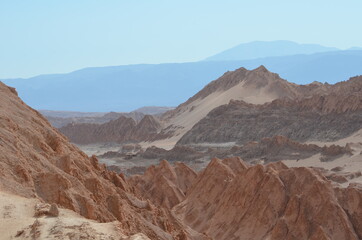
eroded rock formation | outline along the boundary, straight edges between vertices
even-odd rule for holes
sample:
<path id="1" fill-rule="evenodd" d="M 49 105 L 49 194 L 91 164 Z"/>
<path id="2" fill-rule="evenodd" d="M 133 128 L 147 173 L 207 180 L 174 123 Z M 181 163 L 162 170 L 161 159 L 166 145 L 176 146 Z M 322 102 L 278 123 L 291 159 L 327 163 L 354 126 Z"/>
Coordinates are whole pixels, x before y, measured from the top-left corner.
<path id="1" fill-rule="evenodd" d="M 187 191 L 187 189 L 191 186 L 197 175 L 194 171 L 183 163 L 177 162 L 173 168 L 167 161 L 163 160 L 159 166 L 152 166 L 147 169 L 144 175 L 135 175 L 130 177 L 129 180 L 131 186 L 135 187 L 137 196 L 147 199 L 152 199 L 152 202 L 159 206 L 165 207 L 170 209 L 185 199 L 185 195 Z"/>
<path id="2" fill-rule="evenodd" d="M 236 157 L 222 160 L 214 158 L 209 164 L 197 177 L 187 189 L 186 194 L 183 201 L 173 207 L 173 213 L 187 226 L 198 232 L 201 232 L 212 239 L 224 240 L 229 239 L 344 239 L 361 239 L 362 189 L 359 184 L 352 184 L 346 188 L 339 187 L 327 179 L 319 170 L 305 167 L 295 168 L 289 168 L 280 162 L 263 165 L 249 166 Z M 151 179 L 150 188 L 145 189 L 136 184 L 136 188 L 150 200 L 158 202 L 163 206 L 161 199 L 174 199 L 175 204 L 180 198 L 175 197 L 177 191 L 175 181 L 165 181 L 161 184 L 157 184 Z M 176 174 L 169 174 L 175 170 L 164 162 L 160 166 L 151 168 L 146 176 L 151 172 L 159 174 L 164 171 L 168 179 Z M 141 178 L 145 181 L 153 178 L 139 176 L 135 182 L 139 183 Z M 163 189 L 162 193 L 155 191 Z"/>

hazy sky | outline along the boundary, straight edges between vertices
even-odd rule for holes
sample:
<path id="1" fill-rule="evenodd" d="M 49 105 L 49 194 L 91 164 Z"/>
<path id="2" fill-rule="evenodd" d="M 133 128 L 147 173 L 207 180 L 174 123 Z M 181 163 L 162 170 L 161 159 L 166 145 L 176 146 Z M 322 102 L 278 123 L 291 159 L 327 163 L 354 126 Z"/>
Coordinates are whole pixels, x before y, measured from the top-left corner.
<path id="1" fill-rule="evenodd" d="M 40 74 L 69 72 L 83 67 L 147 63 L 178 62 L 197 61 L 241 43 L 257 40 L 290 40 L 302 43 L 314 43 L 342 48 L 348 48 L 354 46 L 362 46 L 361 18 L 362 0 L 306 0 L 302 1 L 280 0 L 256 0 L 252 1 L 232 0 L 179 0 L 101 0 L 0 0 L 0 78 L 17 77 L 28 77 Z"/>

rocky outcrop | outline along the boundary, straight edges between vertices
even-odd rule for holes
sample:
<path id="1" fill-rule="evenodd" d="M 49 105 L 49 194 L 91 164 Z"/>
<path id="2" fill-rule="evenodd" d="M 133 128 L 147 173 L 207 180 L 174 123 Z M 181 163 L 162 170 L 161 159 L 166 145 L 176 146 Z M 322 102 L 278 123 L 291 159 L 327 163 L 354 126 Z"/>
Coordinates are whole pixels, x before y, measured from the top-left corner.
<path id="1" fill-rule="evenodd" d="M 148 148 L 140 155 L 142 158 L 149 159 L 165 159 L 169 161 L 178 161 L 187 162 L 205 157 L 206 156 L 204 153 L 197 151 L 194 149 L 190 147 L 184 146 L 176 146 L 170 150 L 167 150 L 153 146 Z"/>
<path id="2" fill-rule="evenodd" d="M 178 235 L 184 232 L 183 226 L 166 210 L 159 209 L 151 203 L 137 199 L 133 194 L 131 188 L 123 175 L 108 171 L 104 165 L 100 165 L 96 157 L 89 157 L 74 146 L 62 135 L 48 123 L 48 121 L 37 112 L 29 107 L 18 98 L 15 90 L 0 83 L 0 189 L 21 196 L 38 198 L 49 204 L 55 204 L 60 207 L 72 210 L 87 218 L 94 219 L 101 222 L 119 220 L 119 228 L 124 234 L 129 235 L 139 233 L 143 233 L 152 239 L 178 239 Z"/>
<path id="3" fill-rule="evenodd" d="M 280 162 L 270 164 L 265 166 L 259 165 L 249 167 L 237 158 L 224 160 L 213 159 L 208 166 L 198 177 L 187 193 L 186 199 L 173 209 L 174 213 L 180 217 L 184 222 L 198 232 L 203 232 L 212 238 L 220 240 L 227 239 L 361 239 L 361 213 L 362 193 L 361 188 L 352 185 L 346 189 L 335 187 L 318 171 L 308 168 L 289 168 Z"/>
<path id="4" fill-rule="evenodd" d="M 138 123 L 134 129 L 132 129 L 132 138 L 139 141 L 146 141 L 151 139 L 159 132 L 162 127 L 159 121 L 154 117 L 150 115 L 145 115 L 145 117 Z"/>
<path id="5" fill-rule="evenodd" d="M 56 217 L 59 216 L 59 211 L 57 205 L 53 203 L 54 204 L 40 204 L 40 203 L 35 206 L 35 217 L 38 217 L 44 215 L 52 217 Z"/>
<path id="6" fill-rule="evenodd" d="M 71 123 L 66 126 L 59 129 L 61 132 L 69 138 L 71 142 L 81 144 L 101 143 L 110 142 L 116 142 L 120 143 L 125 142 L 143 141 L 152 140 L 158 133 L 161 128 L 161 124 L 154 117 L 150 115 L 145 115 L 142 120 L 138 123 L 131 118 L 129 118 L 122 116 L 115 120 L 102 124 L 89 124 L 85 123 L 77 124 Z"/>

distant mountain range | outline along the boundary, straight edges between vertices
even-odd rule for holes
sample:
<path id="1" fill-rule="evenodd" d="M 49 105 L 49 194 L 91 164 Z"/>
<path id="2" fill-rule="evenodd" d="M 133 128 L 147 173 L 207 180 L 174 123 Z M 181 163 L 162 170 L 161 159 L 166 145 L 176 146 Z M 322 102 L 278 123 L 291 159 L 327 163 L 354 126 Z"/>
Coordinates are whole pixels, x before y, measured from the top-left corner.
<path id="1" fill-rule="evenodd" d="M 301 54 L 310 54 L 322 52 L 337 51 L 341 49 L 331 47 L 327 47 L 315 44 L 300 44 L 290 41 L 281 40 L 279 41 L 272 41 L 268 42 L 262 41 L 256 41 L 248 43 L 241 44 L 210 57 L 209 57 L 204 60 L 209 61 L 219 61 L 242 60 L 255 59 L 260 58 L 282 56 Z"/>
<path id="2" fill-rule="evenodd" d="M 40 109 L 97 112 L 107 112 L 112 111 L 127 112 L 143 106 L 176 106 L 191 96 L 208 83 L 217 78 L 225 72 L 234 70 L 241 67 L 248 69 L 253 69 L 261 65 L 267 67 L 270 71 L 278 73 L 281 77 L 298 84 L 305 84 L 315 81 L 334 83 L 340 81 L 347 80 L 350 76 L 362 75 L 362 50 L 341 50 L 315 45 L 298 44 L 285 41 L 259 42 L 241 45 L 233 49 L 236 55 L 240 54 L 239 60 L 230 60 L 224 52 L 233 52 L 231 49 L 200 62 L 180 63 L 128 65 L 107 67 L 88 68 L 65 74 L 42 75 L 26 79 L 4 79 L 3 82 L 17 89 L 21 98 L 33 108 Z M 253 46 L 248 53 L 237 52 L 251 45 Z M 255 46 L 259 46 L 263 54 L 257 52 Z M 280 55 L 295 54 L 284 56 L 274 56 L 279 50 Z M 222 61 L 216 61 L 220 56 L 224 56 Z M 253 59 L 241 60 L 246 58 L 257 58 Z M 285 50 L 281 50 L 284 44 Z"/>

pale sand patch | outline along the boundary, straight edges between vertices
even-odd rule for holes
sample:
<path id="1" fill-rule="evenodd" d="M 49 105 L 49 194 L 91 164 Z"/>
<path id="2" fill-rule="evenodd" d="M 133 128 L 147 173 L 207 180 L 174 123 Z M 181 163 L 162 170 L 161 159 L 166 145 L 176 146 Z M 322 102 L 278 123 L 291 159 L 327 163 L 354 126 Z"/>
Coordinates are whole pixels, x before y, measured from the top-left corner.
<path id="1" fill-rule="evenodd" d="M 273 95 L 269 94 L 263 90 L 266 88 L 258 89 L 249 89 L 244 87 L 244 82 L 242 82 L 224 92 L 215 92 L 209 95 L 203 99 L 198 99 L 189 105 L 184 107 L 183 112 L 177 116 L 177 118 L 172 119 L 169 125 L 179 126 L 183 127 L 180 132 L 184 133 L 191 129 L 194 125 L 208 114 L 212 110 L 217 107 L 222 105 L 227 104 L 232 100 L 243 100 L 250 103 L 256 104 L 260 104 L 271 101 L 277 97 Z"/>
<path id="2" fill-rule="evenodd" d="M 98 239 L 109 240 L 128 239 L 125 235 L 121 234 L 118 228 L 119 222 L 100 223 L 92 220 L 86 219 L 74 212 L 70 210 L 59 208 L 59 217 L 48 217 L 44 216 L 37 218 L 34 217 L 35 210 L 34 209 L 36 204 L 40 202 L 38 199 L 32 198 L 26 198 L 0 191 L 0 239 L 8 240 L 9 239 L 31 239 L 31 227 L 37 219 L 41 225 L 38 228 L 40 235 L 38 239 L 76 239 L 81 236 L 86 237 L 81 239 Z M 143 234 L 130 239 L 147 239 Z M 24 231 L 19 237 L 15 237 L 19 232 Z"/>
<path id="3" fill-rule="evenodd" d="M 141 142 L 139 143 L 143 149 L 145 149 L 152 146 L 156 146 L 156 147 L 165 149 L 166 150 L 170 150 L 175 146 L 177 142 L 182 136 L 177 135 L 170 138 L 164 139 L 163 139 L 151 142 Z"/>
<path id="4" fill-rule="evenodd" d="M 33 223 L 35 219 L 33 216 L 34 214 L 34 206 L 38 201 L 35 199 L 30 199 L 24 198 L 14 195 L 8 194 L 0 191 L 0 239 L 11 239 L 15 236 L 18 231 L 27 227 Z"/>
<path id="5" fill-rule="evenodd" d="M 117 152 L 120 150 L 121 146 L 121 144 L 113 143 L 98 143 L 94 144 L 85 144 L 87 145 L 73 144 L 75 145 L 81 150 L 89 156 L 96 155 L 101 155 L 109 151 L 112 151 Z"/>
<path id="6" fill-rule="evenodd" d="M 288 167 L 314 167 L 323 168 L 329 170 L 337 167 L 341 167 L 343 168 L 342 172 L 347 172 L 354 173 L 352 172 L 362 171 L 362 153 L 361 155 L 362 148 L 362 144 L 354 144 L 352 148 L 354 151 L 352 156 L 345 155 L 332 161 L 324 162 L 320 161 L 321 154 L 317 154 L 311 157 L 306 159 L 302 159 L 298 161 L 296 160 L 282 160 Z M 346 183 L 340 185 L 347 187 L 351 183 L 362 183 L 362 177 L 358 177 L 350 180 Z"/>

